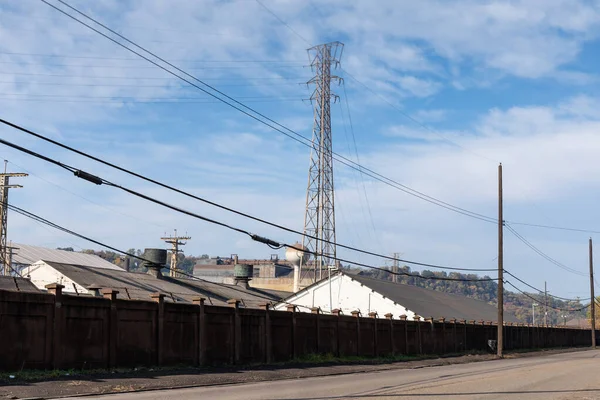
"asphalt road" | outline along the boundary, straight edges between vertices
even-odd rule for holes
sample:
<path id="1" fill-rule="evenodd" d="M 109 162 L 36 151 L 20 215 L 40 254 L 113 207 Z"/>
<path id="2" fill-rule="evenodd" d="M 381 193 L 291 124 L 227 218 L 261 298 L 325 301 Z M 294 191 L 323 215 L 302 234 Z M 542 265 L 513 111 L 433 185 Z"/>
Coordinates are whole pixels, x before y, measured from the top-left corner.
<path id="1" fill-rule="evenodd" d="M 109 400 L 117 399 L 140 400 L 175 399 L 179 400 L 204 399 L 232 400 L 237 399 L 295 399 L 299 400 L 318 399 L 394 399 L 398 398 L 415 399 L 593 399 L 600 399 L 600 351 L 586 351 L 520 359 L 506 359 L 467 364 L 408 370 L 394 370 L 378 372 L 257 383 L 143 392 L 81 398 Z"/>

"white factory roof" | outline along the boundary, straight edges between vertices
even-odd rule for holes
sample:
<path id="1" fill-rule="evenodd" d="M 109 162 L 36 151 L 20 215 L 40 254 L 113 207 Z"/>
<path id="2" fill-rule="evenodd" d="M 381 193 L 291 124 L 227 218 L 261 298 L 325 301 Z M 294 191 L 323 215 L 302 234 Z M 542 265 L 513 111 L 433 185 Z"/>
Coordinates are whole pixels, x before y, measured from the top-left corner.
<path id="1" fill-rule="evenodd" d="M 12 262 L 15 264 L 29 265 L 41 260 L 58 263 L 69 264 L 74 264 L 103 269 L 117 270 L 122 271 L 123 269 L 95 255 L 69 251 L 52 249 L 24 244 L 12 243 L 11 246 L 19 249 L 13 251 Z"/>

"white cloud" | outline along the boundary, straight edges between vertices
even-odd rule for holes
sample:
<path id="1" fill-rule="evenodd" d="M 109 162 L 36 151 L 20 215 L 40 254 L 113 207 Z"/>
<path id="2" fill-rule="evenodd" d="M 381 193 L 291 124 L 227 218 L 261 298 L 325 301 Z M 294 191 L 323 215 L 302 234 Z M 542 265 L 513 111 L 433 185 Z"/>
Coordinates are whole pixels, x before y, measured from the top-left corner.
<path id="1" fill-rule="evenodd" d="M 204 96 L 122 50 L 37 2 L 13 2 L 3 7 L 0 52 L 28 53 L 24 55 L 2 55 L 2 92 L 23 94 L 28 101 L 1 98 L 3 116 L 123 165 L 208 198 L 301 230 L 309 150 L 224 106 L 210 103 L 150 106 L 126 101 L 120 97 L 150 100 Z M 304 2 L 287 0 L 264 3 L 311 43 L 344 38 L 346 46 L 342 67 L 394 105 L 409 98 L 420 103 L 414 117 L 426 124 L 441 121 L 453 105 L 430 102 L 443 87 L 490 87 L 503 77 L 550 78 L 587 83 L 595 77 L 568 69 L 583 45 L 597 36 L 598 8 L 583 1 L 465 1 L 449 7 L 441 0 L 412 2 L 380 1 L 376 7 L 367 2 Z M 580 95 L 554 105 L 543 104 L 493 109 L 466 123 L 474 128 L 471 135 L 442 129 L 439 136 L 411 125 L 394 126 L 380 108 L 380 98 L 362 89 L 352 94 L 353 117 L 359 114 L 367 128 L 360 153 L 363 164 L 423 192 L 488 215 L 496 214 L 496 159 L 505 163 L 507 218 L 532 221 L 546 220 L 544 211 L 560 222 L 585 224 L 581 210 L 589 211 L 591 221 L 600 216 L 581 202 L 600 193 L 596 181 L 599 119 L 597 99 Z M 306 67 L 306 43 L 253 1 L 211 2 L 162 1 L 126 2 L 114 0 L 97 3 L 78 1 L 76 5 L 235 97 L 270 97 L 274 103 L 247 103 L 309 137 L 312 123 L 311 105 L 279 101 L 281 97 L 307 98 L 307 88 L 288 83 L 306 82 L 313 74 Z M 166 229 L 187 230 L 193 238 L 185 250 L 190 254 L 227 254 L 241 250 L 249 256 L 265 256 L 267 249 L 242 236 L 187 218 L 104 187 L 96 187 L 4 148 L 1 155 L 101 205 L 94 205 L 33 177 L 27 179 L 23 190 L 11 192 L 11 200 L 66 226 L 122 247 L 161 247 L 160 237 Z M 372 232 L 367 204 L 356 174 L 336 165 L 339 232 L 339 240 L 386 253 L 402 250 L 407 258 L 479 268 L 495 257 L 495 228 L 446 211 L 367 178 L 365 184 L 377 232 Z M 291 240 L 295 237 L 151 186 L 2 128 L 3 137 L 178 205 L 276 239 Z M 61 245 L 74 241 L 87 248 L 91 245 L 51 233 L 11 214 L 10 233 L 14 240 Z M 536 259 L 512 247 L 506 263 L 530 263 L 534 272 L 544 271 Z M 533 237 L 565 257 L 577 246 L 572 242 L 557 247 L 558 238 Z M 42 58 L 30 54 L 48 54 L 98 58 Z M 64 103 L 57 97 L 42 101 L 47 94 L 69 97 L 74 102 Z M 24 28 L 21 20 L 34 19 L 37 24 Z M 245 63 L 240 60 L 275 61 L 280 63 Z M 365 136 L 383 130 L 387 137 Z M 450 138 L 460 146 L 451 146 L 442 137 Z M 351 91 L 359 86 L 346 78 Z M 238 87 L 239 82 L 258 85 Z"/>

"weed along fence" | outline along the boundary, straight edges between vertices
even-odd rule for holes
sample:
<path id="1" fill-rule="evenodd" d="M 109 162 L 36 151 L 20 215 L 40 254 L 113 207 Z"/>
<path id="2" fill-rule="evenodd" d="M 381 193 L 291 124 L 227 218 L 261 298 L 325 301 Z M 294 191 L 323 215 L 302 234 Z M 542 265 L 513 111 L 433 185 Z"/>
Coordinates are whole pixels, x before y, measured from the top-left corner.
<path id="1" fill-rule="evenodd" d="M 165 303 L 165 294 L 156 293 L 147 301 L 119 300 L 115 290 L 104 289 L 101 297 L 74 296 L 62 294 L 62 285 L 48 285 L 48 293 L 28 293 L 0 291 L 0 370 L 63 368 L 86 369 L 137 366 L 242 364 L 285 361 L 311 354 L 332 354 L 336 356 L 359 356 L 366 357 L 392 355 L 445 354 L 488 349 L 488 340 L 496 340 L 497 326 L 481 321 L 463 321 L 436 319 L 409 321 L 388 315 L 381 318 L 375 313 L 362 317 L 357 311 L 351 315 L 321 314 L 317 308 L 311 313 L 299 313 L 291 307 L 287 312 L 270 310 L 267 305 L 262 309 L 244 309 L 237 300 L 229 300 L 229 307 L 208 306 L 201 297 L 192 304 Z M 590 330 L 505 325 L 505 346 L 507 350 L 591 345 Z"/>

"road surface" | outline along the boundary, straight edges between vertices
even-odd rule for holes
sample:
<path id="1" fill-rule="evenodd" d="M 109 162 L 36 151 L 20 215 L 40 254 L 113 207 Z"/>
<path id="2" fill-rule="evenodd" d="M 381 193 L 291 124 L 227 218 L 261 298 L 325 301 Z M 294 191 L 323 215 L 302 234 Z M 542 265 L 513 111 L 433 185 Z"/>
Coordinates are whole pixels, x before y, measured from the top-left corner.
<path id="1" fill-rule="evenodd" d="M 280 381 L 131 393 L 81 398 L 86 400 L 95 399 L 109 400 L 208 399 L 230 400 L 269 399 L 321 400 L 356 399 L 453 399 L 600 399 L 600 351 L 585 351 L 530 358 L 497 360 L 477 363 L 408 370 L 392 370 L 377 372 Z"/>

